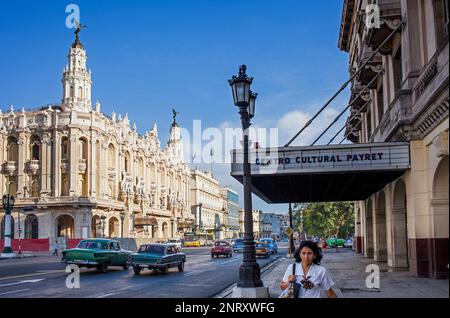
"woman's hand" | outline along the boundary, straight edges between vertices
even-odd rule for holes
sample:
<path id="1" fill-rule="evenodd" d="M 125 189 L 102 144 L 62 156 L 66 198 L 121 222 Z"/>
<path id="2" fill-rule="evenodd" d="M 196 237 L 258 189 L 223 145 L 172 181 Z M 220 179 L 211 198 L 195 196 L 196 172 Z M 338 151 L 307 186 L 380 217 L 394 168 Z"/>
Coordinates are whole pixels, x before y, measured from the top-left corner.
<path id="1" fill-rule="evenodd" d="M 295 282 L 296 278 L 296 276 L 294 275 L 289 275 L 288 278 L 288 282 L 290 283 Z"/>
<path id="2" fill-rule="evenodd" d="M 280 284 L 280 288 L 283 290 L 285 290 L 289 285 L 290 284 L 284 281 L 283 280 Z"/>

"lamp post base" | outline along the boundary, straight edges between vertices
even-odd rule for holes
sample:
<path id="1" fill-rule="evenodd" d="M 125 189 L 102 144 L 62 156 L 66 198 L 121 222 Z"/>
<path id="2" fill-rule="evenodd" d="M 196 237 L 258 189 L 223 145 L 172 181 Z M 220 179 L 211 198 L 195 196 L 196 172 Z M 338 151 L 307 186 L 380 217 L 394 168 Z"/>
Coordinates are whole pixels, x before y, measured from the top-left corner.
<path id="1" fill-rule="evenodd" d="M 2 254 L 12 254 L 14 253 L 12 248 L 9 246 L 5 247 L 7 246 L 5 246 L 2 251 Z"/>
<path id="2" fill-rule="evenodd" d="M 16 256 L 16 254 L 14 253 L 1 253 L 0 256 L 2 258 L 12 258 Z"/>
<path id="3" fill-rule="evenodd" d="M 237 286 L 233 289 L 232 298 L 270 298 L 269 293 L 268 287 L 237 287 Z"/>

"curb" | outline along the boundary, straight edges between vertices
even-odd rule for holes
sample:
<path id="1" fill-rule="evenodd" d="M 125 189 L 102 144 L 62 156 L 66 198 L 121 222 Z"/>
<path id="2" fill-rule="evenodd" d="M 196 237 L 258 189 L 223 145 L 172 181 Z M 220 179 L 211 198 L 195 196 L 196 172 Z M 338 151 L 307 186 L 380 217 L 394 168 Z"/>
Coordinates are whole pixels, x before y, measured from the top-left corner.
<path id="1" fill-rule="evenodd" d="M 230 285 L 220 292 L 212 296 L 211 298 L 226 298 L 232 294 L 234 288 L 236 287 L 237 283 L 235 282 Z M 277 265 L 286 259 L 286 257 L 281 257 L 276 260 L 272 262 L 267 264 L 263 267 L 261 269 L 261 275 L 270 270 Z"/>

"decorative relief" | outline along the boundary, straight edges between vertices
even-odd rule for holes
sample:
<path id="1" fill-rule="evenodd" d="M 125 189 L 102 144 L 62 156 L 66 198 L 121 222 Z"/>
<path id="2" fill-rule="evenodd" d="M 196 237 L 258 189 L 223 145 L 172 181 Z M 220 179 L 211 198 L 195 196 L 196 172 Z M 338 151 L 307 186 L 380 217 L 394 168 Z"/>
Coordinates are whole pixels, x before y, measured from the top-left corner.
<path id="1" fill-rule="evenodd" d="M 438 157 L 442 157 L 447 156 L 449 155 L 448 136 L 448 131 L 444 131 L 446 132 L 442 132 L 433 139 L 432 143 L 435 148 L 436 148 Z"/>

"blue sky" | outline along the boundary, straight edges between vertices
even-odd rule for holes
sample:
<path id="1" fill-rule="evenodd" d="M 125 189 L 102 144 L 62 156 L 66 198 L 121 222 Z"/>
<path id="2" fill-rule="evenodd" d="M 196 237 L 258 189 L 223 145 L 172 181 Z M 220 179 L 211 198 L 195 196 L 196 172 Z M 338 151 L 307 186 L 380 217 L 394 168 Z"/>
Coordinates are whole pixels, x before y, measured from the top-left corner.
<path id="1" fill-rule="evenodd" d="M 248 74 L 254 77 L 252 89 L 259 93 L 254 124 L 259 127 L 278 127 L 280 144 L 287 142 L 301 126 L 341 85 L 348 77 L 348 55 L 337 48 L 342 6 L 342 1 L 256 0 L 200 0 L 138 1 L 98 0 L 80 1 L 32 0 L 26 1 L 0 1 L 0 107 L 4 111 L 12 104 L 16 109 L 36 107 L 61 101 L 61 83 L 62 71 L 67 61 L 68 49 L 74 38 L 73 31 L 65 27 L 67 5 L 73 3 L 80 7 L 82 23 L 88 26 L 79 36 L 88 53 L 88 67 L 92 68 L 93 89 L 93 101 L 100 100 L 103 113 L 128 113 L 131 122 L 135 122 L 140 133 L 150 130 L 153 123 L 157 121 L 161 142 L 165 146 L 173 108 L 180 112 L 179 124 L 191 130 L 195 119 L 202 120 L 202 127 L 240 127 L 239 115 L 233 103 L 227 79 L 237 73 L 239 64 L 246 64 Z M 347 90 L 336 101 L 318 122 L 295 144 L 306 144 L 319 134 L 321 130 L 348 102 Z M 242 186 L 229 176 L 229 164 L 214 164 L 213 171 L 222 183 L 231 185 L 242 196 Z M 286 205 L 268 205 L 256 197 L 253 206 L 267 212 L 286 212 Z M 338 130 L 343 124 L 344 117 L 330 134 Z M 208 164 L 199 166 L 209 170 Z"/>

